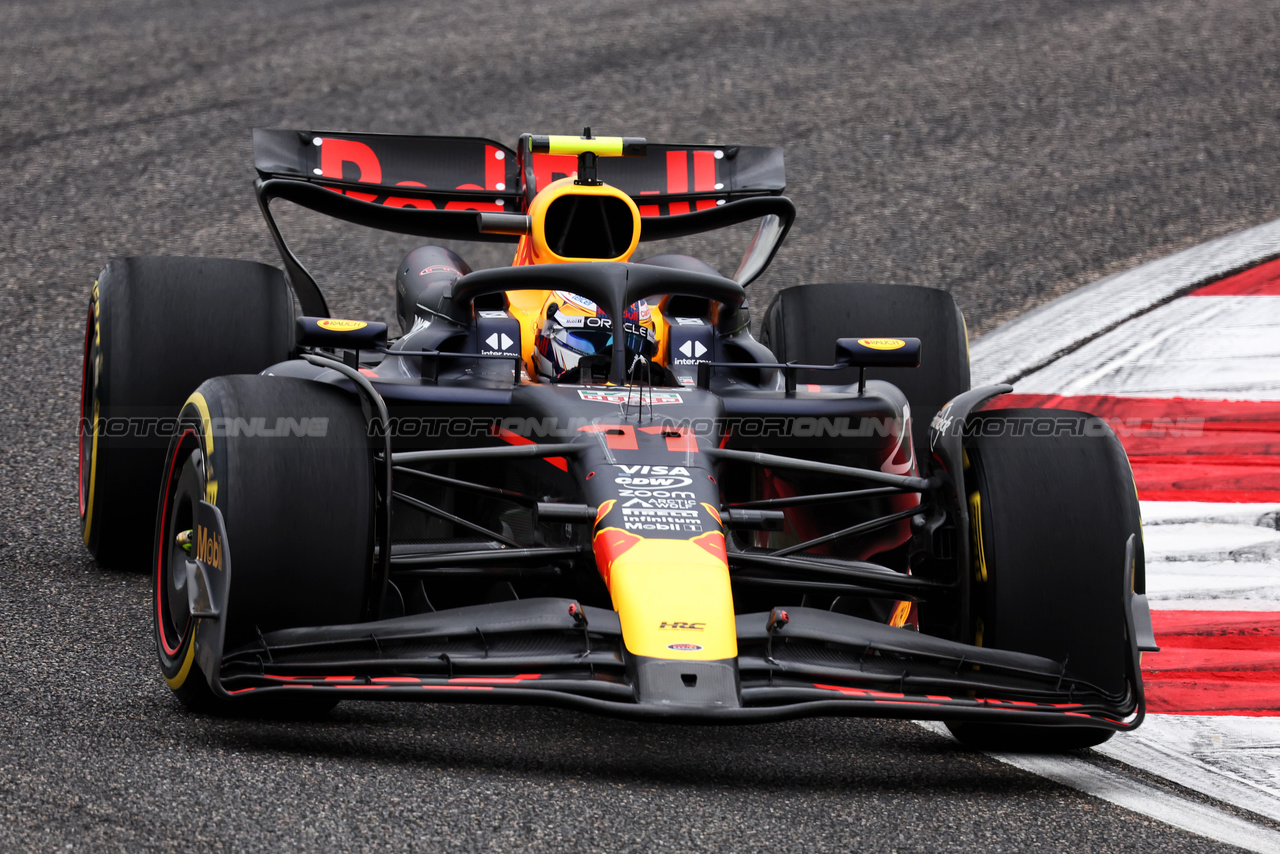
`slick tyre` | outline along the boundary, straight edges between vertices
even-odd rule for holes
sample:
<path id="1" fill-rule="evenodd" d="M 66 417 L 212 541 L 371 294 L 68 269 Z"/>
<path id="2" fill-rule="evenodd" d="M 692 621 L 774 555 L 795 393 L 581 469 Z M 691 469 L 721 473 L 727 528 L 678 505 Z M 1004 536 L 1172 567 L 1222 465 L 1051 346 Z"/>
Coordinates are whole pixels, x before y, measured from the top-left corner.
<path id="1" fill-rule="evenodd" d="M 775 296 L 764 313 L 760 340 L 773 351 L 778 360 L 821 365 L 833 363 L 836 339 L 842 337 L 919 337 L 922 342 L 920 367 L 914 368 L 868 368 L 866 377 L 891 382 L 905 393 L 912 410 L 913 436 L 916 448 L 927 447 L 928 427 L 935 413 L 954 396 L 970 388 L 967 335 L 963 316 L 950 293 L 933 288 L 871 284 L 811 284 L 784 289 Z M 799 371 L 798 381 L 810 383 L 849 383 L 858 381 L 856 369 L 839 372 Z"/>
<path id="2" fill-rule="evenodd" d="M 1122 703 L 1131 698 L 1129 680 L 1130 649 L 1125 614 L 1126 543 L 1136 534 L 1135 593 L 1144 589 L 1139 509 L 1132 474 L 1123 447 L 1103 420 L 1085 413 L 1057 410 L 1015 409 L 978 413 L 968 424 L 966 485 L 973 545 L 972 641 L 978 645 L 1034 654 L 1065 662 L 1067 674 Z M 965 745 L 985 749 L 1059 751 L 1091 747 L 1110 738 L 1111 730 L 1082 727 L 966 723 L 948 723 L 949 730 Z"/>
<path id="3" fill-rule="evenodd" d="M 292 344 L 292 302 L 282 272 L 269 266 L 245 261 L 172 257 L 142 257 L 111 260 L 92 288 L 85 336 L 79 440 L 79 503 L 83 541 L 101 566 L 143 570 L 149 553 L 166 445 L 173 421 L 187 396 L 207 377 L 236 373 L 255 373 L 288 358 Z"/>
<path id="4" fill-rule="evenodd" d="M 155 640 L 161 671 L 173 694 L 190 707 L 227 711 L 227 701 L 216 702 L 197 660 L 194 639 L 197 620 L 189 608 L 186 581 L 194 516 L 201 500 L 214 504 L 222 514 L 226 535 L 219 558 L 227 567 L 230 582 L 221 618 L 225 623 L 223 651 L 258 642 L 258 636 L 278 629 L 359 622 L 363 615 L 373 550 L 373 468 L 362 411 L 357 401 L 337 388 L 301 379 L 260 376 L 223 376 L 206 381 L 187 399 L 168 449 L 152 557 Z"/>

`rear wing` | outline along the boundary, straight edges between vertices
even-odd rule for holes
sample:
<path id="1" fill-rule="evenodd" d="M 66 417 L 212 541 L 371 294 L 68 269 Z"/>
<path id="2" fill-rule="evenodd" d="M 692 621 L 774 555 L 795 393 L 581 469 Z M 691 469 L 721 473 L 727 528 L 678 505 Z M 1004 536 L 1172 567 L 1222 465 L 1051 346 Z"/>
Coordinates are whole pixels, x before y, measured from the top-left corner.
<path id="1" fill-rule="evenodd" d="M 515 150 L 484 138 L 340 133 L 255 129 L 253 133 L 255 166 L 262 179 L 283 178 L 318 183 L 359 200 L 383 205 L 424 209 L 522 212 L 539 189 L 578 170 L 573 155 L 530 153 L 525 143 Z M 785 188 L 783 153 L 779 147 L 648 144 L 645 156 L 600 159 L 599 178 L 635 198 L 643 218 L 706 210 L 744 197 L 781 194 Z"/>
<path id="2" fill-rule="evenodd" d="M 269 201 L 280 198 L 349 222 L 383 230 L 430 238 L 515 243 L 515 235 L 481 233 L 476 212 L 523 213 L 540 188 L 578 171 L 576 156 L 534 153 L 525 134 L 514 149 L 484 138 L 253 129 L 253 141 L 259 203 L 281 253 L 290 280 L 306 315 L 327 316 L 324 300 L 312 277 L 286 246 L 270 212 Z M 783 154 L 779 147 L 647 144 L 643 156 L 600 158 L 598 178 L 633 197 L 641 216 L 641 241 L 680 237 L 760 218 L 762 229 L 735 277 L 745 285 L 767 266 L 794 217 L 794 206 L 780 195 L 786 187 Z"/>

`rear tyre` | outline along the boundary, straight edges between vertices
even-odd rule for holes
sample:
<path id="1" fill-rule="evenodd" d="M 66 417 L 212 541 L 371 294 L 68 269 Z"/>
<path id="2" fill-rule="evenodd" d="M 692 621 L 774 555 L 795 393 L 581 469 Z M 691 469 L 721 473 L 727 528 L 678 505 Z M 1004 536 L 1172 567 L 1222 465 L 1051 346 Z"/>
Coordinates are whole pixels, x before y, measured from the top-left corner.
<path id="1" fill-rule="evenodd" d="M 915 448 L 927 448 L 928 429 L 933 416 L 946 402 L 970 387 L 967 334 L 962 313 L 949 293 L 933 288 L 871 284 L 813 284 L 786 288 L 777 294 L 767 308 L 762 321 L 761 342 L 770 348 L 779 360 L 813 364 L 832 364 L 836 339 L 840 337 L 919 337 L 923 343 L 919 368 L 868 368 L 867 378 L 889 381 L 903 391 L 911 405 Z M 808 383 L 853 383 L 859 378 L 856 369 L 839 372 L 798 371 L 798 381 Z"/>
<path id="2" fill-rule="evenodd" d="M 89 307 L 83 363 L 79 460 L 79 502 L 83 541 L 100 564 L 114 568 L 145 568 L 150 547 L 165 452 L 174 416 L 192 390 L 208 377 L 234 373 L 255 373 L 288 358 L 292 345 L 292 301 L 282 273 L 273 267 L 247 261 L 172 257 L 144 257 L 111 260 L 94 284 Z"/>
<path id="3" fill-rule="evenodd" d="M 1144 592 L 1139 509 L 1132 475 L 1124 449 L 1104 421 L 1084 413 L 1058 410 L 1018 409 L 979 413 L 970 420 L 971 436 L 965 444 L 969 466 L 966 475 L 974 547 L 973 642 L 979 645 L 1034 654 L 1066 662 L 1068 674 L 1120 701 L 1128 690 L 1129 645 L 1124 611 L 1127 538 L 1136 534 L 1138 547 L 1134 581 L 1135 592 Z M 1089 747 L 1106 741 L 1113 732 L 1096 728 L 948 722 L 948 728 L 964 745 L 984 749 L 1059 751 Z"/>
<path id="4" fill-rule="evenodd" d="M 216 701 L 194 657 L 195 618 L 191 616 L 184 584 L 188 553 L 181 545 L 180 533 L 190 532 L 200 500 L 213 502 L 223 514 L 231 581 L 224 613 L 226 652 L 256 641 L 259 634 L 286 628 L 359 622 L 363 615 L 373 550 L 373 469 L 362 411 L 358 403 L 340 389 L 307 380 L 258 376 L 228 376 L 206 381 L 186 400 L 165 466 L 153 555 L 155 601 L 153 611 L 158 658 L 164 678 L 175 695 L 189 707 L 229 710 Z M 277 712 L 280 704 L 266 703 L 250 710 Z"/>

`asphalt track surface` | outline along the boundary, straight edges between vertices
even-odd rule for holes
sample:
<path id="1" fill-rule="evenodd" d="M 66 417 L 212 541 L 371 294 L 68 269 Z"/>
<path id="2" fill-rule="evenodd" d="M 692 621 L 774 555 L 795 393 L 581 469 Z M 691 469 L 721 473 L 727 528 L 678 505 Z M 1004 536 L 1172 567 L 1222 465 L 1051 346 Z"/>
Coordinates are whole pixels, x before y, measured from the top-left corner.
<path id="1" fill-rule="evenodd" d="M 251 126 L 488 135 L 511 142 L 520 131 L 626 133 L 663 141 L 783 144 L 799 221 L 773 268 L 752 290 L 759 308 L 777 288 L 808 281 L 883 281 L 940 286 L 955 294 L 977 333 L 1081 284 L 1213 237 L 1279 217 L 1280 7 L 1269 0 L 1122 2 L 597 3 L 243 2 L 9 2 L 0 7 L 0 673 L 0 850 L 807 850 L 1221 850 L 1221 846 L 1009 767 L 907 723 L 831 719 L 726 729 L 631 724 L 547 709 L 346 703 L 320 722 L 227 720 L 184 714 L 159 678 L 151 642 L 147 578 L 98 569 L 80 544 L 75 504 L 75 430 L 83 323 L 89 283 L 110 255 L 193 254 L 275 260 L 251 193 Z M 311 219 L 289 222 L 341 315 L 387 316 L 398 242 L 350 236 Z"/>

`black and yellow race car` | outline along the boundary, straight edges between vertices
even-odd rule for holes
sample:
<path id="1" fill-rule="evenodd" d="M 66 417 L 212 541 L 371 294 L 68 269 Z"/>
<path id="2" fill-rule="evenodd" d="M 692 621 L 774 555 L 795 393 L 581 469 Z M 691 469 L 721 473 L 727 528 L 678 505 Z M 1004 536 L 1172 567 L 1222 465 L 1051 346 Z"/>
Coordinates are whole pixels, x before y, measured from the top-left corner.
<path id="1" fill-rule="evenodd" d="M 79 478 L 83 541 L 101 563 L 153 572 L 155 643 L 164 680 L 185 704 L 214 708 L 374 698 L 548 704 L 644 719 L 750 723 L 811 715 L 855 715 L 944 720 L 968 744 L 1077 748 L 1139 725 L 1145 712 L 1138 655 L 1154 646 L 1145 598 L 1139 510 L 1125 453 L 1104 421 L 1079 412 L 982 407 L 1010 387 L 970 388 L 965 321 L 944 290 L 859 284 L 814 284 L 782 289 L 751 332 L 746 287 L 766 269 L 794 221 L 779 148 L 650 144 L 641 138 L 522 135 L 514 149 L 488 139 L 255 130 L 256 194 L 284 268 L 228 259 L 148 257 L 111 260 L 93 287 L 86 330 Z M 473 271 L 454 249 L 425 242 L 395 268 L 398 338 L 381 321 L 332 318 L 319 286 L 282 238 L 271 203 L 289 202 L 354 224 L 432 240 L 514 243 L 511 266 Z M 758 226 L 732 277 L 686 254 L 638 255 L 641 242 L 674 241 L 747 222 Z"/>

